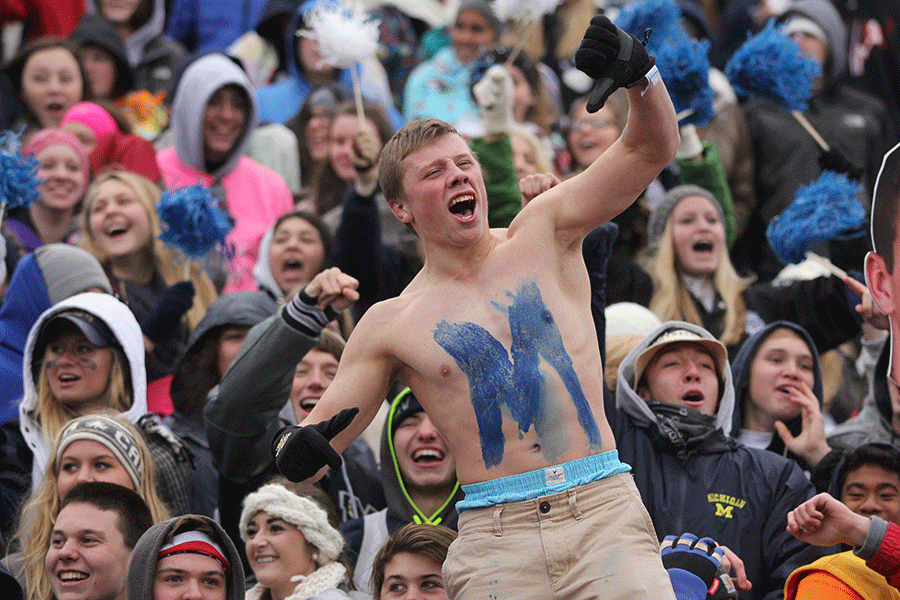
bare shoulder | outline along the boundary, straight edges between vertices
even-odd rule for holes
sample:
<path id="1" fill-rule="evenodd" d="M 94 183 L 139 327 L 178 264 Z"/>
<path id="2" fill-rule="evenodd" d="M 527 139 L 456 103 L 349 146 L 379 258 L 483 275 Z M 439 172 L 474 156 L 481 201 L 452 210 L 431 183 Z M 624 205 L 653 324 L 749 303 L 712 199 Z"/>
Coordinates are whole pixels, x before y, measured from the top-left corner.
<path id="1" fill-rule="evenodd" d="M 563 207 L 568 200 L 566 196 L 566 180 L 540 194 L 533 199 L 517 214 L 504 234 L 504 238 L 515 243 L 542 249 L 541 252 L 546 252 L 552 247 L 567 248 L 572 242 L 558 226 Z"/>
<path id="2" fill-rule="evenodd" d="M 424 290 L 416 290 L 413 282 L 400 296 L 381 301 L 370 307 L 356 325 L 348 341 L 348 348 L 351 342 L 360 342 L 369 346 L 374 345 L 384 352 L 396 355 L 404 339 L 408 337 L 418 320 L 415 308 L 421 301 L 421 295 L 428 293 Z"/>
<path id="3" fill-rule="evenodd" d="M 353 329 L 350 339 L 361 337 L 363 333 L 370 340 L 385 337 L 390 338 L 400 323 L 399 315 L 405 311 L 405 307 L 409 304 L 407 296 L 402 295 L 378 302 L 369 308 Z"/>

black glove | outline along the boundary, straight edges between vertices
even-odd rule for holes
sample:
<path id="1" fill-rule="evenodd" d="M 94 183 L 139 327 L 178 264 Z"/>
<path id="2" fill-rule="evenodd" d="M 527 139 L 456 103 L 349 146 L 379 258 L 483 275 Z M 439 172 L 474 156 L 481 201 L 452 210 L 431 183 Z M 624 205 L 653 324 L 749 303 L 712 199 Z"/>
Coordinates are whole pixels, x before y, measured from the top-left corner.
<path id="1" fill-rule="evenodd" d="M 644 45 L 634 36 L 617 27 L 605 15 L 596 15 L 592 19 L 579 48 L 575 54 L 575 66 L 596 81 L 586 107 L 589 113 L 595 112 L 601 108 L 610 94 L 620 87 L 629 88 L 642 80 L 655 63 L 655 59 L 649 55 Z"/>
<path id="2" fill-rule="evenodd" d="M 693 534 L 685 533 L 679 537 L 667 535 L 661 545 L 662 562 L 670 577 L 677 600 L 720 600 L 728 598 L 737 598 L 737 590 L 721 563 L 721 559 L 724 554 L 715 541 L 710 538 L 697 539 Z"/>
<path id="3" fill-rule="evenodd" d="M 818 159 L 819 166 L 824 170 L 833 171 L 847 176 L 851 181 L 859 181 L 863 173 L 864 169 L 854 165 L 845 157 L 839 152 L 833 149 L 822 151 Z"/>
<path id="4" fill-rule="evenodd" d="M 302 481 L 311 477 L 326 465 L 336 470 L 342 466 L 342 458 L 331 446 L 329 441 L 348 426 L 359 411 L 358 407 L 343 410 L 327 421 L 307 426 L 287 426 L 281 429 L 273 440 L 272 450 L 276 465 L 282 475 L 294 482 Z"/>
<path id="5" fill-rule="evenodd" d="M 143 334 L 155 344 L 161 344 L 166 340 L 175 335 L 181 324 L 181 318 L 192 307 L 195 290 L 193 283 L 189 280 L 176 283 L 163 291 L 153 309 L 143 320 L 140 324 Z"/>

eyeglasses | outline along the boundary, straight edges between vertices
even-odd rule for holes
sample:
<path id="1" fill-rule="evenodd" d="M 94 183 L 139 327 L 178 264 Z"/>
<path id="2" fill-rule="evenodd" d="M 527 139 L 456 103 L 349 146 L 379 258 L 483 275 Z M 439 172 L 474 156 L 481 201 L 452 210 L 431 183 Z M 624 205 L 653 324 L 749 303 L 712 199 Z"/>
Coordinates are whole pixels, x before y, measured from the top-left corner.
<path id="1" fill-rule="evenodd" d="M 585 127 L 596 130 L 612 125 L 615 123 L 610 119 L 599 117 L 596 118 L 578 119 L 571 121 L 571 130 L 575 131 Z"/>

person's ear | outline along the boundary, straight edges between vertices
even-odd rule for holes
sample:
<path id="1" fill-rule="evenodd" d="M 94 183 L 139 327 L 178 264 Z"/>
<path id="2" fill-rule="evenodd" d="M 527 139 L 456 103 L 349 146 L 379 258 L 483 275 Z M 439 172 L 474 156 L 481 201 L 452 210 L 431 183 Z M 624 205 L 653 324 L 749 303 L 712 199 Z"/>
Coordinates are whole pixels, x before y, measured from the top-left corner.
<path id="1" fill-rule="evenodd" d="M 639 397 L 640 397 L 646 402 L 652 401 L 652 395 L 647 385 L 646 384 L 642 384 L 635 390 Z"/>
<path id="2" fill-rule="evenodd" d="M 894 298 L 893 287 L 893 276 L 888 270 L 883 258 L 875 252 L 869 251 L 865 259 L 865 271 L 866 281 L 873 299 L 884 314 L 892 318 L 900 298 Z"/>
<path id="3" fill-rule="evenodd" d="M 390 199 L 388 202 L 391 209 L 396 218 L 402 222 L 408 224 L 412 222 L 413 217 L 406 207 L 405 203 L 400 199 Z"/>

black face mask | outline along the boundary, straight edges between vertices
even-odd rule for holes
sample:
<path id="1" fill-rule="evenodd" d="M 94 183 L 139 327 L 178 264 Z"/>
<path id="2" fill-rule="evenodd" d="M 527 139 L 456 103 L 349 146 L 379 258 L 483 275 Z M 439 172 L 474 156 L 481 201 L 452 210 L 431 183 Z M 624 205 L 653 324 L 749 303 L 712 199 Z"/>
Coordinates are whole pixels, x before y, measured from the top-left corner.
<path id="1" fill-rule="evenodd" d="M 648 402 L 647 406 L 655 416 L 657 420 L 657 433 L 661 441 L 677 449 L 680 457 L 685 458 L 715 431 L 715 416 L 706 415 L 692 408 L 665 403 L 655 402 Z"/>

